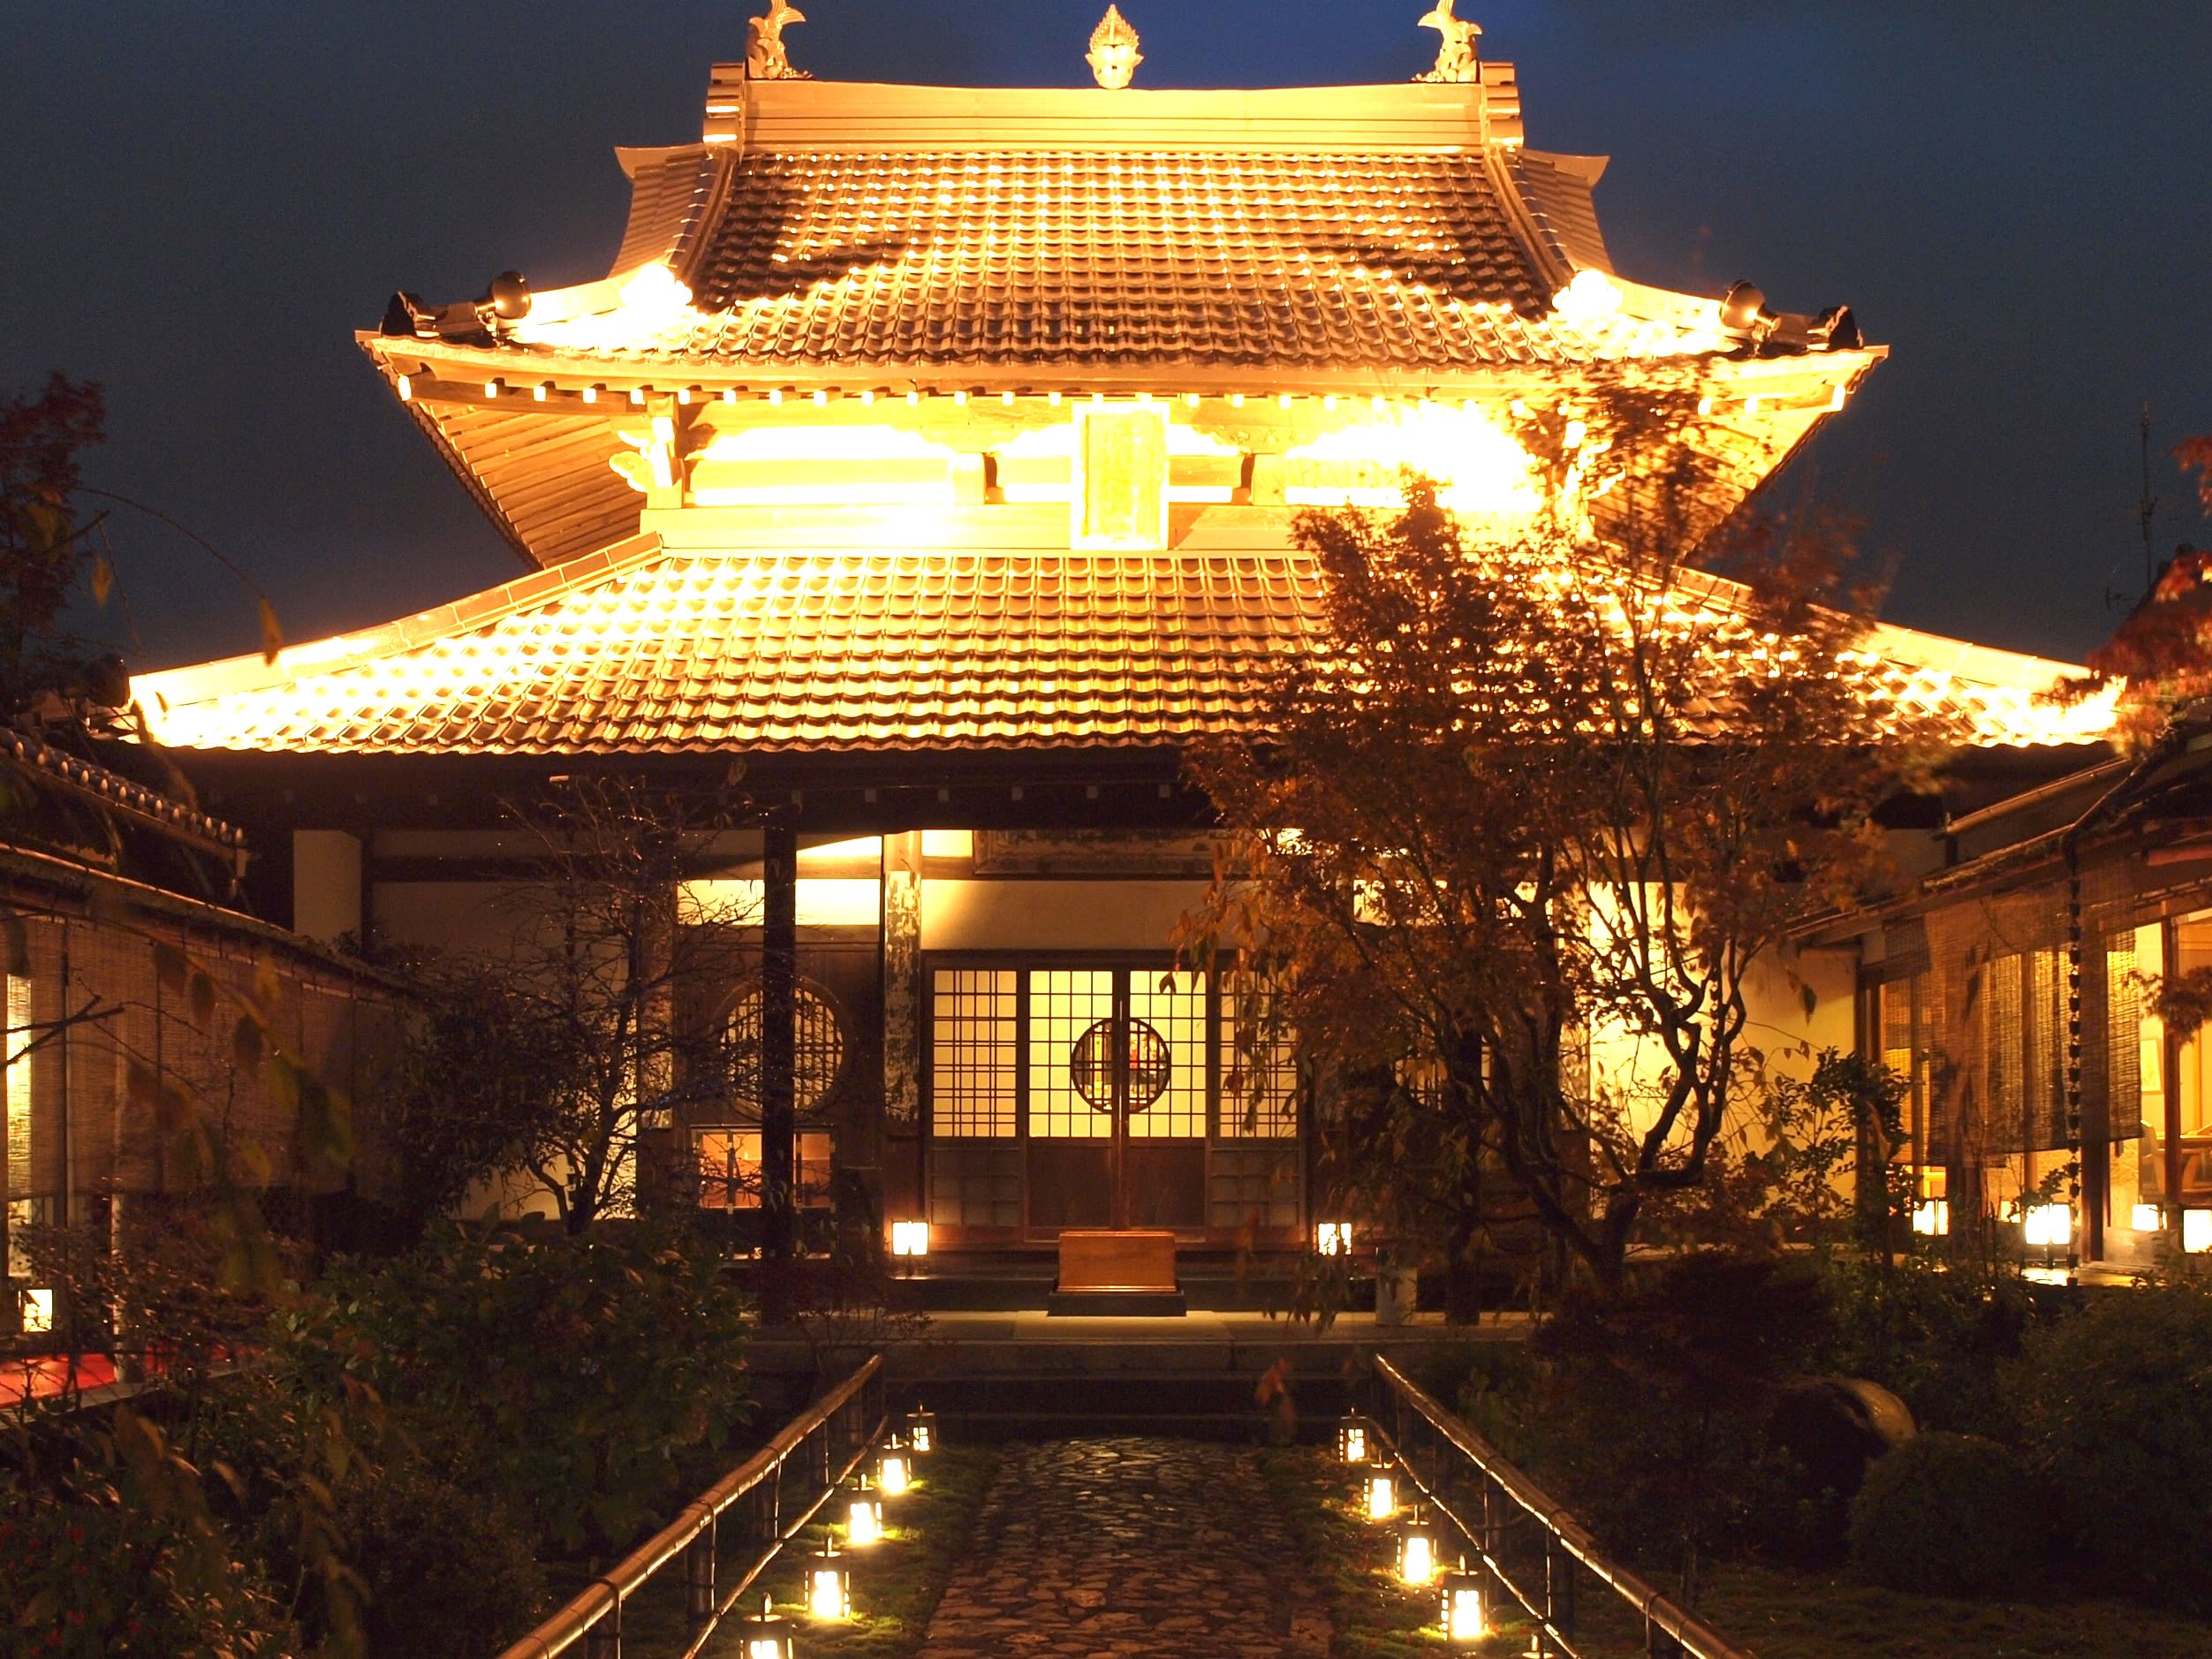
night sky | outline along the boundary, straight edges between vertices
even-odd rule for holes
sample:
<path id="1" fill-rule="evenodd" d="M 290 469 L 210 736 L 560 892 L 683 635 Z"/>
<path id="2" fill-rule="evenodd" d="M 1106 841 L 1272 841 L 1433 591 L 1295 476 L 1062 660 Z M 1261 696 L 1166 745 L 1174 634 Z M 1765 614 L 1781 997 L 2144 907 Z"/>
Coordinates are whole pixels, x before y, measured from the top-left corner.
<path id="1" fill-rule="evenodd" d="M 2212 59 L 2212 4 L 1851 0 L 1462 0 L 1490 56 L 1517 64 L 1534 146 L 1613 156 L 1597 201 L 1619 270 L 1651 284 L 1714 294 L 1741 276 L 1793 311 L 1845 301 L 1894 356 L 1787 480 L 1863 517 L 1869 551 L 1896 566 L 1891 619 L 2019 649 L 2078 655 L 2110 631 L 2107 589 L 2140 587 L 2137 413 L 2153 406 L 2156 549 L 2212 537 L 2164 451 L 2188 432 L 2212 432 L 2212 131 L 2202 92 Z M 111 441 L 92 459 L 90 481 L 156 505 L 223 550 L 267 589 L 294 640 L 381 620 L 510 578 L 520 568 L 352 344 L 395 287 L 460 299 L 511 265 L 544 288 L 605 274 L 628 198 L 610 147 L 693 140 L 709 62 L 743 56 L 741 0 L 404 0 L 193 4 L 16 0 L 0 9 L 0 389 L 23 389 L 54 367 L 106 383 Z M 1140 87 L 1274 86 L 1404 79 L 1434 58 L 1421 0 L 1127 0 L 1146 54 Z M 1089 84 L 1081 53 L 1103 0 L 803 0 L 811 20 L 788 34 L 794 63 L 828 78 L 1039 85 Z M 124 513 L 113 531 L 138 640 L 100 622 L 140 667 L 251 648 L 258 638 L 251 595 L 180 537 Z"/>

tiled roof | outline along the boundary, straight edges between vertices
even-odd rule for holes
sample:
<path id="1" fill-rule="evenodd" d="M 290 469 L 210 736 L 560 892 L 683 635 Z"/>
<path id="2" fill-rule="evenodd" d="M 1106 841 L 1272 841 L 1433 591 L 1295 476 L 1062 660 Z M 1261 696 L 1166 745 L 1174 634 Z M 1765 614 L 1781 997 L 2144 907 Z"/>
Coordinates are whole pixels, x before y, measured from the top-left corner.
<path id="1" fill-rule="evenodd" d="M 1517 231 L 1496 165 L 1481 148 L 1449 151 L 1004 150 L 755 153 L 729 162 L 734 170 L 710 223 L 685 236 L 690 307 L 595 313 L 517 325 L 512 343 L 618 359 L 732 364 L 1224 368 L 1470 371 L 1737 348 L 1716 326 L 1690 330 L 1625 316 L 1563 318 L 1550 298 L 1568 257 L 1554 246 L 1549 276 L 1523 236 L 1554 234 L 1542 215 Z M 1583 184 L 1562 178 L 1549 195 L 1583 200 L 1576 246 L 1602 249 Z"/>
<path id="2" fill-rule="evenodd" d="M 946 362 L 1015 360 L 1087 362 L 1479 364 L 1514 357 L 1526 330 L 1495 309 L 1541 312 L 1548 294 L 1513 237 L 1481 154 L 1042 153 L 746 155 L 692 284 L 704 319 L 687 342 L 693 350 L 742 358 Z"/>
<path id="3" fill-rule="evenodd" d="M 1313 640 L 1320 615 L 1319 573 L 1309 557 L 1281 546 L 1122 555 L 1041 550 L 683 552 L 648 538 L 413 619 L 286 651 L 272 669 L 255 657 L 141 677 L 134 687 L 163 744 L 192 749 L 600 753 L 1141 746 L 1250 729 L 1271 668 Z M 1887 630 L 1879 678 L 1890 695 L 1964 716 L 1984 744 L 2045 743 L 2095 732 L 2061 731 L 2032 695 L 2058 666 L 1982 653 L 2003 683 L 1971 680 L 1939 658 L 1957 644 Z"/>

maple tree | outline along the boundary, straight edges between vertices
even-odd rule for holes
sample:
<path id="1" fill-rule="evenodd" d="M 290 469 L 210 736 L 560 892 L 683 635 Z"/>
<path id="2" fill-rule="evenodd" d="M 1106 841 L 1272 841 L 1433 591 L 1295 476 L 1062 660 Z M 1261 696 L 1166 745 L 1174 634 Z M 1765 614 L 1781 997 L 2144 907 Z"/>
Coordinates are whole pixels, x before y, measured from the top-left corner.
<path id="1" fill-rule="evenodd" d="M 1530 1214 L 1557 1247 L 1602 1283 L 1617 1282 L 1647 1202 L 1696 1186 L 1760 1057 L 1749 1023 L 1746 981 L 1807 915 L 1854 890 L 1879 859 L 1875 807 L 1913 774 L 1944 733 L 1877 693 L 1862 647 L 1873 597 L 1846 586 L 1847 538 L 1820 516 L 1714 518 L 1711 466 L 1684 437 L 1695 416 L 1686 400 L 1654 396 L 1526 421 L 1520 437 L 1542 470 L 1547 508 L 1519 535 L 1485 542 L 1412 478 L 1402 512 L 1307 511 L 1293 532 L 1327 579 L 1323 640 L 1278 678 L 1253 738 L 1211 746 L 1193 764 L 1232 835 L 1205 912 L 1186 924 L 1186 949 L 1201 959 L 1235 953 L 1256 994 L 1239 1018 L 1294 1029 L 1314 1069 L 1323 1117 L 1340 1121 L 1338 1182 L 1400 1246 L 1439 1254 L 1463 1284 L 1501 1215 Z"/>

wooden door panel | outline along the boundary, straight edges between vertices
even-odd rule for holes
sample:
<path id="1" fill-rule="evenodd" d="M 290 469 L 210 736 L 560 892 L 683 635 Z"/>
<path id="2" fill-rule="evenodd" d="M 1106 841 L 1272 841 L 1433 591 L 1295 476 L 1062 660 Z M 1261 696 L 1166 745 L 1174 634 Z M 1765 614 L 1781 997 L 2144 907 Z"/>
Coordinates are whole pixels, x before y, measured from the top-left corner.
<path id="1" fill-rule="evenodd" d="M 1064 1228 L 1100 1228 L 1114 1226 L 1112 1195 L 1112 1147 L 1110 1141 L 1033 1140 L 1027 1145 L 1028 1219 L 1031 1229 L 1050 1231 Z"/>
<path id="2" fill-rule="evenodd" d="M 1125 1147 L 1125 1225 L 1140 1228 L 1170 1228 L 1188 1231 L 1204 1227 L 1206 1221 L 1206 1179 L 1205 1145 L 1201 1140 L 1131 1140 Z"/>

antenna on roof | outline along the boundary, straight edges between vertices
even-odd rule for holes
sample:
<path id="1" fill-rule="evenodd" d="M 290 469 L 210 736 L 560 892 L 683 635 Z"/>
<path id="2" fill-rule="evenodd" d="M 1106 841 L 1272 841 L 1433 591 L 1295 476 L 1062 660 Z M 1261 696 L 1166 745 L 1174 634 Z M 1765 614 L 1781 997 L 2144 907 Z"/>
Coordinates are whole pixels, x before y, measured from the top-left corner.
<path id="1" fill-rule="evenodd" d="M 2146 595 L 2155 587 L 2156 572 L 2153 542 L 2155 516 L 2158 503 L 2151 492 L 2150 458 L 2151 410 L 2147 400 L 2142 405 L 2139 423 L 2141 469 L 2141 491 L 2139 500 L 2139 514 L 2145 560 Z"/>
<path id="2" fill-rule="evenodd" d="M 2145 582 L 2142 593 L 2146 599 L 2155 588 L 2157 571 L 2153 542 L 2159 498 L 2151 493 L 2150 452 L 2151 410 L 2147 401 L 2141 407 L 2138 423 L 2140 456 L 2140 487 L 2138 504 L 2139 525 L 2143 545 Z M 2111 587 L 2109 578 L 2103 595 L 2104 606 L 2110 610 L 2133 603 L 2136 596 Z"/>

